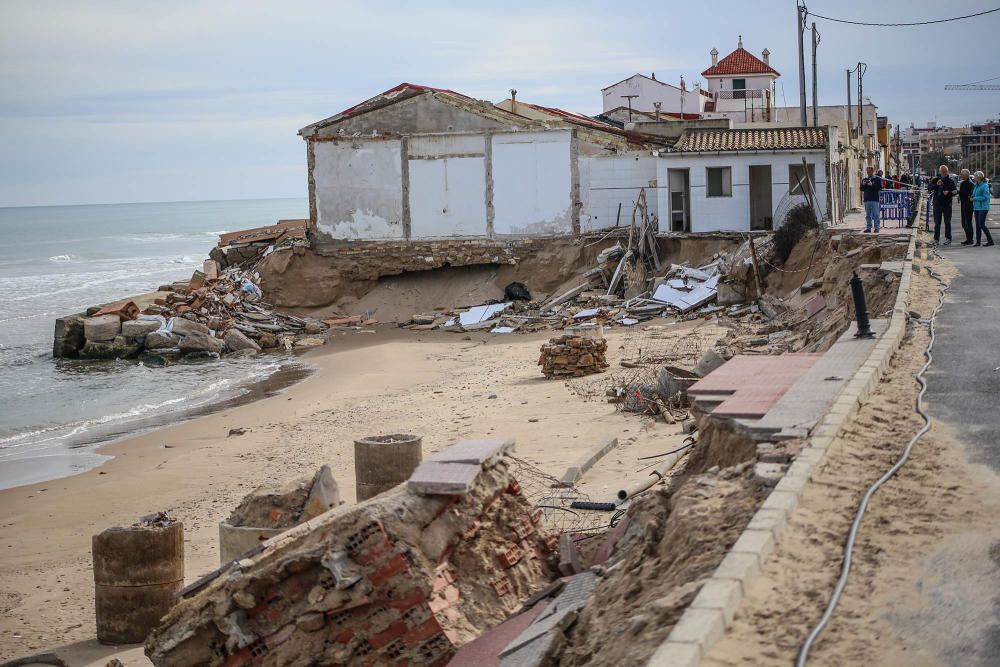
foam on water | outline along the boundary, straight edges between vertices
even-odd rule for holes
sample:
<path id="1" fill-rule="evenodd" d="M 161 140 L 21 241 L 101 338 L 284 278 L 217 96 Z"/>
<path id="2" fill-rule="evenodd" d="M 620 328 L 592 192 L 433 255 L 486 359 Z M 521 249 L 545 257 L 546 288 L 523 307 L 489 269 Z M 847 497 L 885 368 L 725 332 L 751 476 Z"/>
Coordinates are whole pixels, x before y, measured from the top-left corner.
<path id="1" fill-rule="evenodd" d="M 93 453 L 96 445 L 131 431 L 148 428 L 246 393 L 249 384 L 268 378 L 291 360 L 272 356 L 152 369 L 133 361 L 86 362 L 51 358 L 54 318 L 78 312 L 94 305 L 152 291 L 160 284 L 190 277 L 224 229 L 237 229 L 268 225 L 281 218 L 304 217 L 306 202 L 297 199 L 0 209 L 0 229 L 6 241 L 0 248 L 0 395 L 6 397 L 0 407 L 0 467 L 15 473 L 0 475 L 0 488 L 84 470 L 106 458 Z M 61 472 L 46 473 L 42 468 L 58 459 Z"/>

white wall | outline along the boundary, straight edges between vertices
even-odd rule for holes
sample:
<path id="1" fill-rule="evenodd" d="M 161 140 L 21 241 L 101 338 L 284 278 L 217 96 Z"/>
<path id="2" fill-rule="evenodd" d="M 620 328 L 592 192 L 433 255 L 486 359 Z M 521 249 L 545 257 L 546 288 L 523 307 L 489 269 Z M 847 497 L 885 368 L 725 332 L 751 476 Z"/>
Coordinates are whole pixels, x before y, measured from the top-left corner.
<path id="1" fill-rule="evenodd" d="M 409 198 L 411 238 L 423 238 L 469 236 L 483 236 L 487 235 L 485 136 L 475 135 L 445 135 L 415 136 L 408 139 Z"/>
<path id="2" fill-rule="evenodd" d="M 318 230 L 334 238 L 379 238 L 384 239 L 403 238 L 401 141 L 397 140 L 359 140 L 349 142 L 319 142 L 314 145 L 314 174 Z"/>
<path id="3" fill-rule="evenodd" d="M 469 236 L 487 236 L 485 178 L 485 165 L 483 157 L 467 157 L 418 160 L 409 160 L 411 238 Z"/>
<path id="4" fill-rule="evenodd" d="M 829 204 L 827 200 L 827 176 L 825 166 L 825 150 L 736 155 L 732 154 L 704 155 L 677 153 L 660 156 L 657 166 L 658 182 L 666 184 L 667 169 L 690 168 L 690 202 L 691 228 L 693 232 L 730 231 L 748 231 L 750 227 L 749 165 L 771 164 L 772 181 L 772 208 L 776 211 L 789 189 L 789 164 L 801 165 L 804 156 L 810 164 L 815 165 L 815 187 L 822 216 L 826 216 Z M 706 197 L 706 168 L 730 166 L 732 170 L 732 197 Z M 658 188 L 658 208 L 665 220 L 669 216 L 668 188 Z M 805 198 L 800 196 L 794 198 L 805 203 Z"/>
<path id="5" fill-rule="evenodd" d="M 581 191 L 584 205 L 581 211 L 580 226 L 582 232 L 615 227 L 619 204 L 621 204 L 620 226 L 628 226 L 631 222 L 631 215 L 641 188 L 645 187 L 649 214 L 658 217 L 658 209 L 656 185 L 658 160 L 647 152 L 639 153 L 580 158 Z M 660 223 L 660 229 L 666 228 Z"/>
<path id="6" fill-rule="evenodd" d="M 652 113 L 655 112 L 654 102 L 662 102 L 661 112 L 681 113 L 682 104 L 680 87 L 638 75 L 634 75 L 628 79 L 613 85 L 602 91 L 603 101 L 603 111 L 607 112 L 618 107 L 629 107 L 628 100 L 623 95 L 639 95 L 630 101 L 633 109 Z M 683 113 L 697 113 L 703 110 L 707 98 L 699 93 L 697 88 L 690 88 L 683 94 Z"/>
<path id="7" fill-rule="evenodd" d="M 572 233 L 571 131 L 521 132 L 492 135 L 492 163 L 494 218 L 494 232 L 499 235 Z"/>

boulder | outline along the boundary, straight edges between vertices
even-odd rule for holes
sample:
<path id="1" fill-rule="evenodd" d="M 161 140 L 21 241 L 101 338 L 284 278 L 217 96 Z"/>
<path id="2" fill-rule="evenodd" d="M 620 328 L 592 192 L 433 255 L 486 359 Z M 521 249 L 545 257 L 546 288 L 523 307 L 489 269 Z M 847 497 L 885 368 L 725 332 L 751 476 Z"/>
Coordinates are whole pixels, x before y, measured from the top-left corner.
<path id="1" fill-rule="evenodd" d="M 145 347 L 148 349 L 165 349 L 177 347 L 182 337 L 172 333 L 166 333 L 154 332 L 146 335 L 145 340 Z"/>
<path id="2" fill-rule="evenodd" d="M 229 350 L 235 352 L 245 350 L 251 350 L 255 352 L 260 352 L 261 348 L 257 343 L 235 328 L 231 328 L 226 333 L 224 337 L 224 341 Z"/>
<path id="3" fill-rule="evenodd" d="M 125 337 L 119 335 L 112 341 L 88 341 L 80 351 L 80 357 L 86 359 L 115 359 L 131 357 L 137 354 L 139 350 L 139 345 L 134 343 L 129 343 Z"/>
<path id="4" fill-rule="evenodd" d="M 318 337 L 307 337 L 296 340 L 294 343 L 294 348 L 305 348 L 326 345 L 326 340 Z"/>
<path id="5" fill-rule="evenodd" d="M 198 322 L 181 317 L 176 317 L 172 319 L 172 331 L 177 334 L 183 336 L 187 336 L 191 334 L 198 333 L 208 335 L 210 330 L 207 326 Z"/>
<path id="6" fill-rule="evenodd" d="M 314 319 L 307 319 L 304 328 L 304 332 L 311 335 L 318 334 L 322 332 L 325 328 L 324 324 Z"/>
<path id="7" fill-rule="evenodd" d="M 221 353 L 224 346 L 224 342 L 205 333 L 193 332 L 184 336 L 178 344 L 179 349 L 184 353 L 197 352 Z"/>
<path id="8" fill-rule="evenodd" d="M 160 328 L 161 324 L 158 320 L 151 320 L 142 319 L 123 322 L 121 326 L 122 335 L 129 337 L 140 337 L 156 331 Z"/>
<path id="9" fill-rule="evenodd" d="M 259 339 L 260 346 L 264 349 L 274 348 L 278 346 L 278 339 L 275 334 L 268 332 L 262 332 Z"/>
<path id="10" fill-rule="evenodd" d="M 84 316 L 74 315 L 57 319 L 55 325 L 53 352 L 54 358 L 77 358 L 80 350 L 85 344 L 85 337 Z"/>
<path id="11" fill-rule="evenodd" d="M 100 342 L 106 342 L 114 340 L 121 332 L 122 328 L 121 318 L 117 315 L 110 314 L 87 318 L 84 322 L 84 333 L 87 341 Z"/>

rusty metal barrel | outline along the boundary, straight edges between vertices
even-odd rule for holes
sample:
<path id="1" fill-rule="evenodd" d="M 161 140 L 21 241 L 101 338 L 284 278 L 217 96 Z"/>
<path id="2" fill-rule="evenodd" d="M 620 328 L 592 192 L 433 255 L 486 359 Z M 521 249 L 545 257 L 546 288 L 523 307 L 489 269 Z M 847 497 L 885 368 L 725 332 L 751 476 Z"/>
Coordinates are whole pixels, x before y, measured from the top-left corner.
<path id="1" fill-rule="evenodd" d="M 176 593 L 183 587 L 184 571 L 183 525 L 179 522 L 164 526 L 111 527 L 92 538 L 93 566 L 94 573 L 97 639 L 101 643 L 114 645 L 144 642 L 149 633 L 176 602 Z"/>
<path id="2" fill-rule="evenodd" d="M 357 501 L 361 502 L 405 482 L 422 461 L 422 437 L 409 434 L 392 434 L 362 438 L 354 441 Z"/>

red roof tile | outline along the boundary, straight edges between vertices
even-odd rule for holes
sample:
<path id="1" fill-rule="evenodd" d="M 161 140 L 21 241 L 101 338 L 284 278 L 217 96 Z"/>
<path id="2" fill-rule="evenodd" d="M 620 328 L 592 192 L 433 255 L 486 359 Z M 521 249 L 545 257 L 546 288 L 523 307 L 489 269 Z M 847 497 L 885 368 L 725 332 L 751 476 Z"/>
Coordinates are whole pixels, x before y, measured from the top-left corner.
<path id="1" fill-rule="evenodd" d="M 739 47 L 720 61 L 714 66 L 702 72 L 702 76 L 717 76 L 751 74 L 773 74 L 780 77 L 778 72 L 758 58 L 743 48 Z"/>

